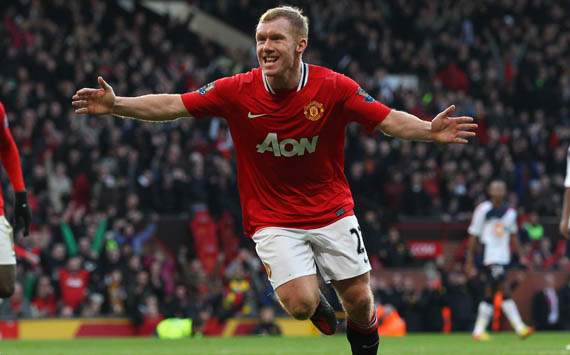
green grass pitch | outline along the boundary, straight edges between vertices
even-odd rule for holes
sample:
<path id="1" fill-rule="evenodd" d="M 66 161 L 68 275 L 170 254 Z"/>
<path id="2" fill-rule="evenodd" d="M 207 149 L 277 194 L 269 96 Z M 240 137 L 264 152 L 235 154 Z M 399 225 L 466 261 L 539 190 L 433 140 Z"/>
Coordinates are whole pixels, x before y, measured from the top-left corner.
<path id="1" fill-rule="evenodd" d="M 338 355 L 351 355 L 344 336 L 297 338 L 293 337 L 281 338 L 256 337 L 212 338 L 198 338 L 179 340 L 161 340 L 154 338 L 110 338 L 51 341 L 14 341 L 4 340 L 0 341 L 0 355 L 111 355 L 149 354 L 156 355 L 186 354 L 191 355 Z M 570 341 L 570 333 L 539 333 L 524 341 L 519 340 L 513 333 L 495 334 L 491 342 L 481 343 L 473 342 L 468 334 L 457 334 L 451 335 L 431 334 L 411 335 L 401 338 L 383 338 L 379 354 L 386 355 L 495 355 L 570 355 L 570 350 L 565 350 Z"/>

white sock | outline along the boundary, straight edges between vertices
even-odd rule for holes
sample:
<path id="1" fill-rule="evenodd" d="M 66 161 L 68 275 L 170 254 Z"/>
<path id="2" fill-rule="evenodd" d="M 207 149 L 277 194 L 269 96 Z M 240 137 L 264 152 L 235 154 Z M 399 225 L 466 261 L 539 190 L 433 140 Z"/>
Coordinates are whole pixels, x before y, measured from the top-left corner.
<path id="1" fill-rule="evenodd" d="M 482 301 L 479 305 L 478 310 L 478 314 L 473 332 L 473 335 L 479 335 L 485 331 L 489 323 L 493 313 L 493 306 L 486 302 Z"/>
<path id="2" fill-rule="evenodd" d="M 522 320 L 519 313 L 518 309 L 515 303 L 512 299 L 508 299 L 503 302 L 501 307 L 505 315 L 509 321 L 515 332 L 520 333 L 526 326 Z"/>

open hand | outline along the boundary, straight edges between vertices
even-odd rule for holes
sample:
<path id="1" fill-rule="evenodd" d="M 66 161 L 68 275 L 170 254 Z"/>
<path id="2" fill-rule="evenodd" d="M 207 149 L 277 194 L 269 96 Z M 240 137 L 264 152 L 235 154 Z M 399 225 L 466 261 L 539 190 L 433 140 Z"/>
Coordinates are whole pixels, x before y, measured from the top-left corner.
<path id="1" fill-rule="evenodd" d="M 115 95 L 111 86 L 99 75 L 98 82 L 101 88 L 83 88 L 77 91 L 75 95 L 72 98 L 72 105 L 76 114 L 92 114 L 96 115 L 105 114 L 111 114 L 115 103 Z"/>
<path id="2" fill-rule="evenodd" d="M 475 129 L 479 126 L 473 122 L 473 118 L 468 116 L 450 117 L 450 116 L 455 110 L 455 105 L 452 105 L 440 113 L 432 120 L 431 129 L 434 141 L 441 143 L 455 143 L 464 144 L 468 143 L 468 138 L 476 136 Z"/>

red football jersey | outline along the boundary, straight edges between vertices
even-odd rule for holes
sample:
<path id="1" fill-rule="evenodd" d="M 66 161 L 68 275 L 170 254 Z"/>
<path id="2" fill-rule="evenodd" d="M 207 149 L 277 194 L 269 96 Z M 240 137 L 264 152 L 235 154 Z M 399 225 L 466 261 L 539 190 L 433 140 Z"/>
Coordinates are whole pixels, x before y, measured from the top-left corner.
<path id="1" fill-rule="evenodd" d="M 75 272 L 71 272 L 63 268 L 59 273 L 59 282 L 63 303 L 65 305 L 75 309 L 83 302 L 87 295 L 87 290 L 89 278 L 89 272 L 82 270 Z"/>
<path id="2" fill-rule="evenodd" d="M 220 116 L 227 120 L 236 149 L 238 181 L 245 232 L 249 237 L 262 227 L 286 227 L 306 229 L 319 228 L 353 213 L 354 204 L 344 172 L 344 158 L 345 126 L 352 121 L 359 122 L 371 131 L 389 114 L 390 109 L 370 96 L 351 79 L 324 67 L 302 64 L 302 75 L 297 88 L 286 92 L 275 92 L 259 68 L 237 75 L 220 79 L 207 85 L 196 91 L 183 94 L 182 99 L 190 115 L 194 117 Z"/>

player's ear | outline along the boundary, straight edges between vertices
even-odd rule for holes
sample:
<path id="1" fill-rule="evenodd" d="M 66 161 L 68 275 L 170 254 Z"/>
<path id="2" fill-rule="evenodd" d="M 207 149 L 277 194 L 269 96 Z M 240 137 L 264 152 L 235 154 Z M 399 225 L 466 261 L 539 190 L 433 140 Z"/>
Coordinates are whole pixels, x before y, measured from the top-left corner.
<path id="1" fill-rule="evenodd" d="M 296 51 L 301 54 L 304 52 L 308 45 L 308 42 L 307 38 L 303 37 L 301 37 L 298 39 Z"/>

